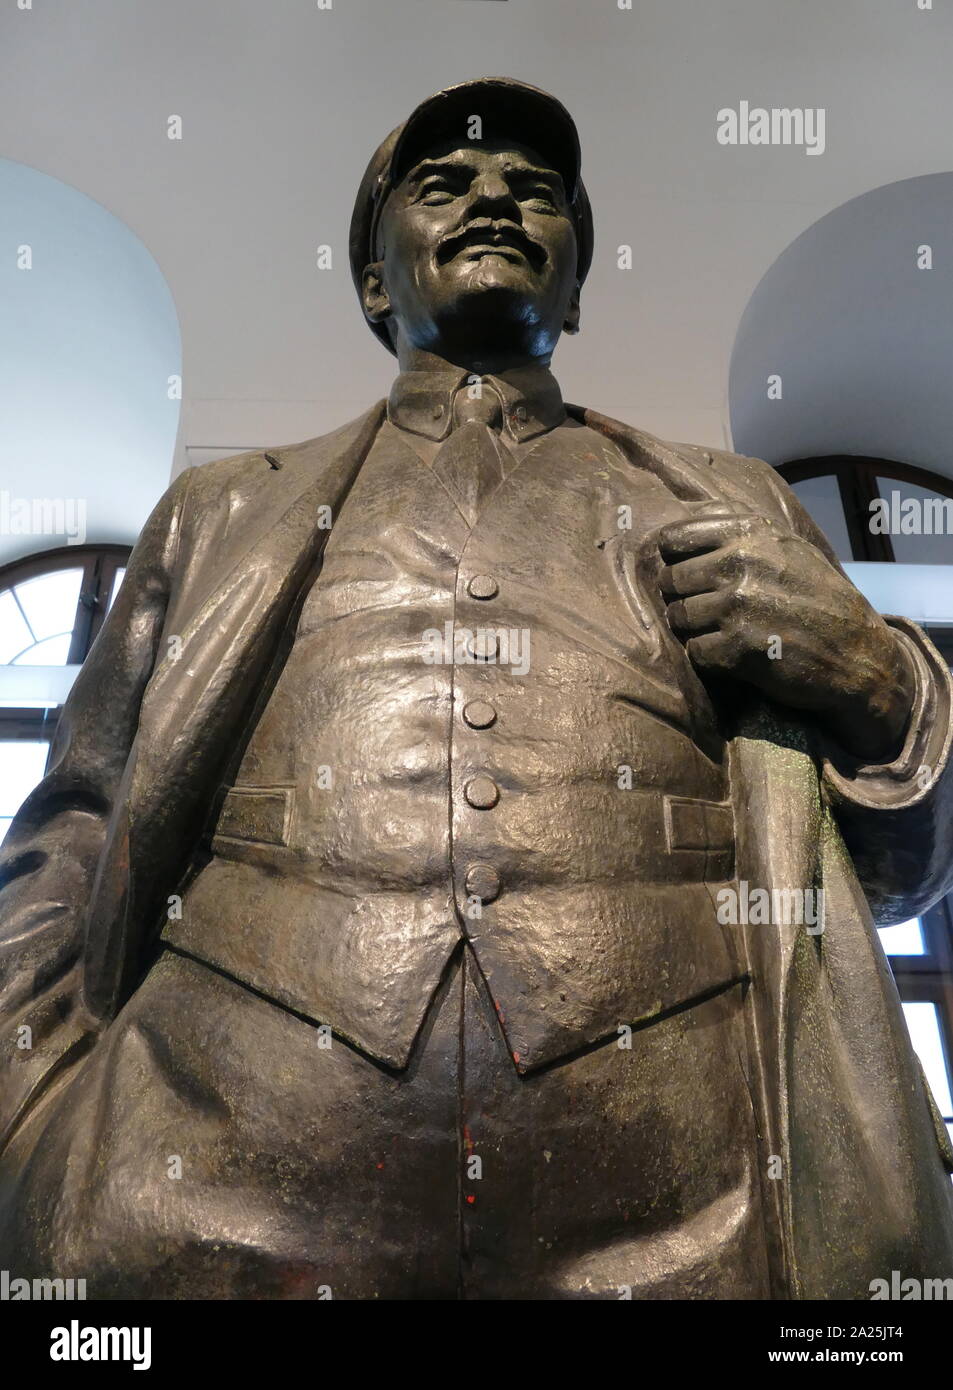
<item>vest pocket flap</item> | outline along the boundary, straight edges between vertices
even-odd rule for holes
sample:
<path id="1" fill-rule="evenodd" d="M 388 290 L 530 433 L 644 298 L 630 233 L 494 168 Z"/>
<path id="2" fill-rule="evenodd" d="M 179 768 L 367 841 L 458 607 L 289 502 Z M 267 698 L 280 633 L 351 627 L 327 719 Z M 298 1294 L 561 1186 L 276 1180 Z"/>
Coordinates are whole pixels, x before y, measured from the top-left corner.
<path id="1" fill-rule="evenodd" d="M 290 787 L 257 787 L 235 786 L 228 791 L 222 806 L 215 832 L 215 839 L 231 839 L 254 843 L 273 845 L 287 845 L 293 806 L 294 789 Z"/>
<path id="2" fill-rule="evenodd" d="M 730 850 L 734 843 L 734 825 L 731 805 L 727 802 L 721 803 L 689 798 L 665 796 L 665 822 L 669 850 Z"/>

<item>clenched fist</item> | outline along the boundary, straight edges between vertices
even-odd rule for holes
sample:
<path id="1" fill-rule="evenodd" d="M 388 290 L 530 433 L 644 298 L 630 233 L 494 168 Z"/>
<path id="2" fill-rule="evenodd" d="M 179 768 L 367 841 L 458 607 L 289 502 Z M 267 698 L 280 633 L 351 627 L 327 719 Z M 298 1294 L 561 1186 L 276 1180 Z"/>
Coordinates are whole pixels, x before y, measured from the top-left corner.
<path id="1" fill-rule="evenodd" d="M 780 703 L 817 714 L 837 741 L 855 756 L 871 762 L 884 762 L 897 754 L 911 714 L 915 683 L 911 661 L 890 629 L 864 598 L 815 546 L 765 517 L 713 508 L 698 516 L 663 526 L 657 536 L 663 562 L 660 584 L 672 630 L 684 642 L 687 653 L 700 674 L 729 675 L 752 684 Z"/>

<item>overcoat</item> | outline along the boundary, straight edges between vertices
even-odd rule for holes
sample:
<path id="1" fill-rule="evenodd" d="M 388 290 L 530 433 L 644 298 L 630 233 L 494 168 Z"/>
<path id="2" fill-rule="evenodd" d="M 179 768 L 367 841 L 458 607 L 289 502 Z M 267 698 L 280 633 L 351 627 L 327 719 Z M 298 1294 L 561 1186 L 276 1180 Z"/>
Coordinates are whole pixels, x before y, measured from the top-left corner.
<path id="1" fill-rule="evenodd" d="M 328 529 L 315 518 L 337 515 L 385 417 L 384 401 L 352 423 L 301 445 L 239 456 L 183 473 L 161 499 L 142 532 L 117 599 L 64 707 L 46 776 L 20 809 L 0 853 L 0 1149 L 63 1073 L 79 1067 L 154 960 L 167 902 L 184 876 L 226 778 L 241 752 L 262 698 L 280 671 L 300 603 L 319 571 Z M 890 765 L 866 767 L 826 740 L 812 721 L 752 695 L 720 710 L 728 744 L 739 878 L 768 890 L 824 889 L 824 932 L 795 925 L 746 927 L 747 1025 L 759 1120 L 774 1296 L 800 1298 L 862 1297 L 873 1279 L 953 1277 L 953 1152 L 909 1042 L 896 991 L 874 927 L 917 916 L 953 886 L 953 683 L 945 663 L 915 624 L 888 618 L 917 668 L 915 708 L 903 749 Z M 837 567 L 828 543 L 772 468 L 757 459 L 667 443 L 586 409 L 568 407 L 570 415 L 615 442 L 634 469 L 649 469 L 680 499 L 754 511 L 816 544 Z"/>

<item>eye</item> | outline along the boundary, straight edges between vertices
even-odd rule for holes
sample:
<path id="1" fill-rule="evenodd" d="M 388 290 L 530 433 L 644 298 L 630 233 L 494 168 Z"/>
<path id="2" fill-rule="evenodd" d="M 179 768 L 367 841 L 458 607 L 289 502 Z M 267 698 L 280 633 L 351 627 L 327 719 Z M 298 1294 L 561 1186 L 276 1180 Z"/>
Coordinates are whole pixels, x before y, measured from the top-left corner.
<path id="1" fill-rule="evenodd" d="M 436 176 L 426 180 L 421 186 L 415 201 L 427 204 L 436 204 L 445 203 L 454 199 L 457 195 L 456 191 L 450 184 L 449 180 L 443 177 Z"/>
<path id="2" fill-rule="evenodd" d="M 554 209 L 558 205 L 554 190 L 548 184 L 535 183 L 523 187 L 518 194 L 520 202 L 538 204 L 548 209 Z"/>

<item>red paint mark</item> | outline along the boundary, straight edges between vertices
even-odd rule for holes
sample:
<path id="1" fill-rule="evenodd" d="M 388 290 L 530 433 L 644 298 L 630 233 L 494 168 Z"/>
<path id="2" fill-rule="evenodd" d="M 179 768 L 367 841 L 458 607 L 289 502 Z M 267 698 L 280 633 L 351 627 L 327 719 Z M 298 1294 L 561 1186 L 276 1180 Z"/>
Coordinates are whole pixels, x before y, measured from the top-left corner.
<path id="1" fill-rule="evenodd" d="M 474 1194 L 470 1194 L 466 1196 L 466 1202 L 470 1205 L 475 1204 L 476 1198 Z"/>
<path id="2" fill-rule="evenodd" d="M 472 1152 L 474 1146 L 471 1133 L 468 1125 L 464 1123 L 463 1130 L 464 1143 L 468 1152 Z"/>
<path id="3" fill-rule="evenodd" d="M 384 1162 L 378 1162 L 376 1165 L 377 1170 L 383 1170 L 385 1166 Z"/>
<path id="4" fill-rule="evenodd" d="M 515 1050 L 512 1055 L 513 1055 L 514 1062 L 518 1064 L 521 1060 L 520 1054 Z"/>

